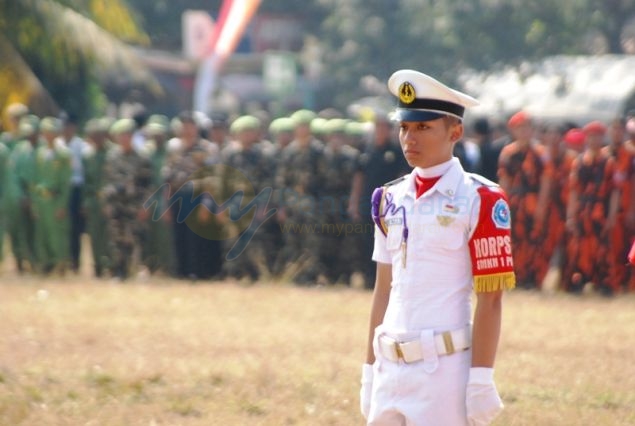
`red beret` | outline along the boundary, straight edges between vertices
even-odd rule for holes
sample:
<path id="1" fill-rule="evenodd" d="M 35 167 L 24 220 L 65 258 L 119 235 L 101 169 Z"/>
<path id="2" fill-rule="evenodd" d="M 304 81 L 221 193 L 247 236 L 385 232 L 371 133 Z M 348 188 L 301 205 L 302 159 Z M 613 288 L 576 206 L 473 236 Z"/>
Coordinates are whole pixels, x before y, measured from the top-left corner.
<path id="1" fill-rule="evenodd" d="M 516 113 L 509 119 L 508 124 L 509 127 L 516 127 L 521 125 L 528 124 L 531 122 L 531 118 L 528 113 L 527 113 L 523 111 L 520 111 Z"/>
<path id="2" fill-rule="evenodd" d="M 577 128 L 573 128 L 566 132 L 564 137 L 564 141 L 571 147 L 579 147 L 584 145 L 586 135 L 582 130 Z"/>
<path id="3" fill-rule="evenodd" d="M 592 121 L 584 126 L 583 130 L 585 134 L 596 134 L 603 135 L 606 133 L 607 129 L 605 125 L 599 121 Z"/>

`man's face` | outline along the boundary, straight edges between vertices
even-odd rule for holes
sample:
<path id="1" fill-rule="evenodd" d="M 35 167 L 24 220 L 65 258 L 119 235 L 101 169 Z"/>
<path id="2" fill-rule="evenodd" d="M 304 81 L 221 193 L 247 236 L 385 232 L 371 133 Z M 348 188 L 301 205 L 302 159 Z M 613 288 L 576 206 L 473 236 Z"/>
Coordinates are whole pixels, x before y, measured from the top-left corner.
<path id="1" fill-rule="evenodd" d="M 281 148 L 285 147 L 291 143 L 293 139 L 293 132 L 281 132 L 276 135 L 275 136 L 276 145 Z"/>
<path id="2" fill-rule="evenodd" d="M 210 139 L 215 142 L 220 143 L 224 142 L 227 137 L 227 127 L 215 126 L 211 128 L 210 133 Z"/>
<path id="3" fill-rule="evenodd" d="M 49 143 L 52 143 L 59 135 L 59 133 L 58 132 L 50 131 L 46 130 L 41 132 L 42 137 Z"/>
<path id="4" fill-rule="evenodd" d="M 587 134 L 586 139 L 586 144 L 588 148 L 593 149 L 597 149 L 601 148 L 604 144 L 604 135 L 600 133 L 594 132 L 592 133 Z"/>
<path id="5" fill-rule="evenodd" d="M 310 124 L 298 124 L 295 130 L 295 137 L 298 139 L 302 140 L 306 139 L 311 136 Z"/>
<path id="6" fill-rule="evenodd" d="M 128 152 L 132 151 L 132 133 L 123 133 L 116 136 L 116 140 L 118 145 L 122 148 L 124 152 Z"/>
<path id="7" fill-rule="evenodd" d="M 196 140 L 198 137 L 198 128 L 196 124 L 194 123 L 188 122 L 184 122 L 182 126 L 181 137 L 187 140 Z"/>
<path id="8" fill-rule="evenodd" d="M 258 142 L 260 133 L 259 129 L 247 129 L 238 133 L 237 138 L 243 145 L 250 146 Z"/>
<path id="9" fill-rule="evenodd" d="M 375 141 L 382 144 L 390 138 L 392 130 L 391 124 L 385 121 L 375 121 Z"/>
<path id="10" fill-rule="evenodd" d="M 511 132 L 515 139 L 520 141 L 527 142 L 531 141 L 534 132 L 533 127 L 530 123 L 524 123 L 511 128 Z"/>
<path id="11" fill-rule="evenodd" d="M 13 131 L 17 131 L 18 127 L 19 129 L 19 124 L 21 117 L 22 116 L 10 116 L 9 120 L 10 124 L 10 130 Z"/>
<path id="12" fill-rule="evenodd" d="M 618 145 L 625 141 L 625 130 L 621 123 L 615 122 L 611 124 L 609 129 L 609 133 L 612 143 Z"/>
<path id="13" fill-rule="evenodd" d="M 561 144 L 562 138 L 562 136 L 560 132 L 555 129 L 548 129 L 544 132 L 543 136 L 543 140 L 546 146 L 553 147 L 557 147 Z"/>
<path id="14" fill-rule="evenodd" d="M 448 124 L 444 119 L 440 118 L 435 120 L 415 122 L 409 122 L 405 121 L 400 123 L 399 132 L 399 138 L 401 146 L 408 164 L 412 167 L 420 167 L 424 168 L 433 166 L 452 159 L 453 143 L 460 139 L 463 133 L 463 126 L 459 123 Z"/>
<path id="15" fill-rule="evenodd" d="M 64 127 L 63 131 L 63 135 L 65 140 L 69 140 L 73 138 L 76 135 L 77 129 L 76 125 L 72 123 L 67 123 Z"/>

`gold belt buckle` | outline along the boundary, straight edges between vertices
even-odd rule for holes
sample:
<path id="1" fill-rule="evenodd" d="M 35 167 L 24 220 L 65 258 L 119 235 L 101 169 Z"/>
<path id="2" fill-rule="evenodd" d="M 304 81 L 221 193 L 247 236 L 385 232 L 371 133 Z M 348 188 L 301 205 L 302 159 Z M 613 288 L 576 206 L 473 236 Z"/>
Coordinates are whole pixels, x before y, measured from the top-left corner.
<path id="1" fill-rule="evenodd" d="M 442 335 L 446 352 L 446 355 L 450 355 L 454 353 L 455 352 L 455 348 L 453 342 L 452 336 L 450 331 L 447 331 L 442 333 Z"/>
<path id="2" fill-rule="evenodd" d="M 404 355 L 401 349 L 400 342 L 395 340 L 394 345 L 397 356 L 397 358 L 402 360 L 405 361 Z"/>

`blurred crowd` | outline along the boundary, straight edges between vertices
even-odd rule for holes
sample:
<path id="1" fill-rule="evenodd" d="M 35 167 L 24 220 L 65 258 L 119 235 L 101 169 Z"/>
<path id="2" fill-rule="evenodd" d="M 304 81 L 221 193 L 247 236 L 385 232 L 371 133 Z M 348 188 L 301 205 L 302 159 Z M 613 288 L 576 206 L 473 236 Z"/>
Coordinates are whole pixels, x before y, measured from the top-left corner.
<path id="1" fill-rule="evenodd" d="M 300 110 L 274 120 L 264 111 L 232 118 L 222 113 L 210 116 L 186 111 L 171 119 L 162 115 L 147 115 L 143 109 L 128 118 L 94 117 L 80 129 L 73 115 L 37 118 L 22 104 L 11 104 L 5 112 L 9 124 L 0 138 L 0 236 L 7 235 L 18 272 L 58 276 L 79 271 L 80 262 L 90 262 L 96 276 L 122 280 L 141 272 L 194 280 L 232 278 L 250 281 L 261 279 L 289 280 L 299 284 L 349 284 L 355 272 L 369 289 L 374 285 L 375 266 L 371 260 L 374 226 L 368 211 L 373 189 L 410 172 L 398 142 L 398 131 L 385 111 L 378 111 L 359 122 L 332 108 L 318 112 Z M 514 254 L 518 281 L 523 287 L 540 288 L 549 270 L 558 270 L 562 289 L 578 292 L 588 283 L 608 295 L 635 289 L 635 278 L 625 264 L 635 228 L 634 186 L 635 117 L 619 118 L 610 123 L 559 124 L 535 122 L 526 112 L 519 112 L 500 125 L 481 118 L 467 124 L 465 138 L 455 145 L 455 153 L 465 169 L 497 182 L 507 191 L 512 215 Z M 92 259 L 81 259 L 81 234 L 90 236 Z"/>
<path id="2" fill-rule="evenodd" d="M 73 116 L 37 118 L 23 105 L 11 105 L 6 112 L 11 123 L 0 139 L 0 180 L 1 218 L 18 271 L 48 275 L 78 271 L 81 262 L 91 262 L 96 277 L 111 277 L 123 280 L 136 273 L 162 274 L 190 280 L 225 278 L 252 280 L 267 278 L 289 280 L 299 284 L 330 283 L 349 284 L 354 271 L 362 274 L 368 287 L 374 283 L 374 266 L 371 261 L 373 224 L 368 212 L 373 188 L 409 172 L 395 137 L 393 126 L 384 112 L 365 122 L 350 120 L 334 109 L 318 113 L 302 109 L 287 116 L 271 120 L 265 112 L 235 117 L 217 114 L 210 117 L 186 111 L 173 118 L 139 112 L 132 117 L 114 120 L 106 117 L 91 119 L 80 130 Z M 90 236 L 92 259 L 80 259 L 82 232 Z"/>

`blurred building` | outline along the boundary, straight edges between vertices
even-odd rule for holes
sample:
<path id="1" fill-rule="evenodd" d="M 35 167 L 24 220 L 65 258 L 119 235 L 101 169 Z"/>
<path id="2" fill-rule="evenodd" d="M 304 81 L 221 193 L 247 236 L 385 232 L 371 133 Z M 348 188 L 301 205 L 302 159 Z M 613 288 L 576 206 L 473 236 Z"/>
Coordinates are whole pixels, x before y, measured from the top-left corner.
<path id="1" fill-rule="evenodd" d="M 471 111 L 472 116 L 482 115 L 495 117 L 508 116 L 521 109 L 528 111 L 533 116 L 546 121 L 569 120 L 584 123 L 593 120 L 608 121 L 635 107 L 635 56 L 623 55 L 573 56 L 560 55 L 546 58 L 540 61 L 524 64 L 518 67 L 510 67 L 494 72 L 467 72 L 462 75 L 463 86 L 466 91 L 480 100 L 481 105 Z"/>

